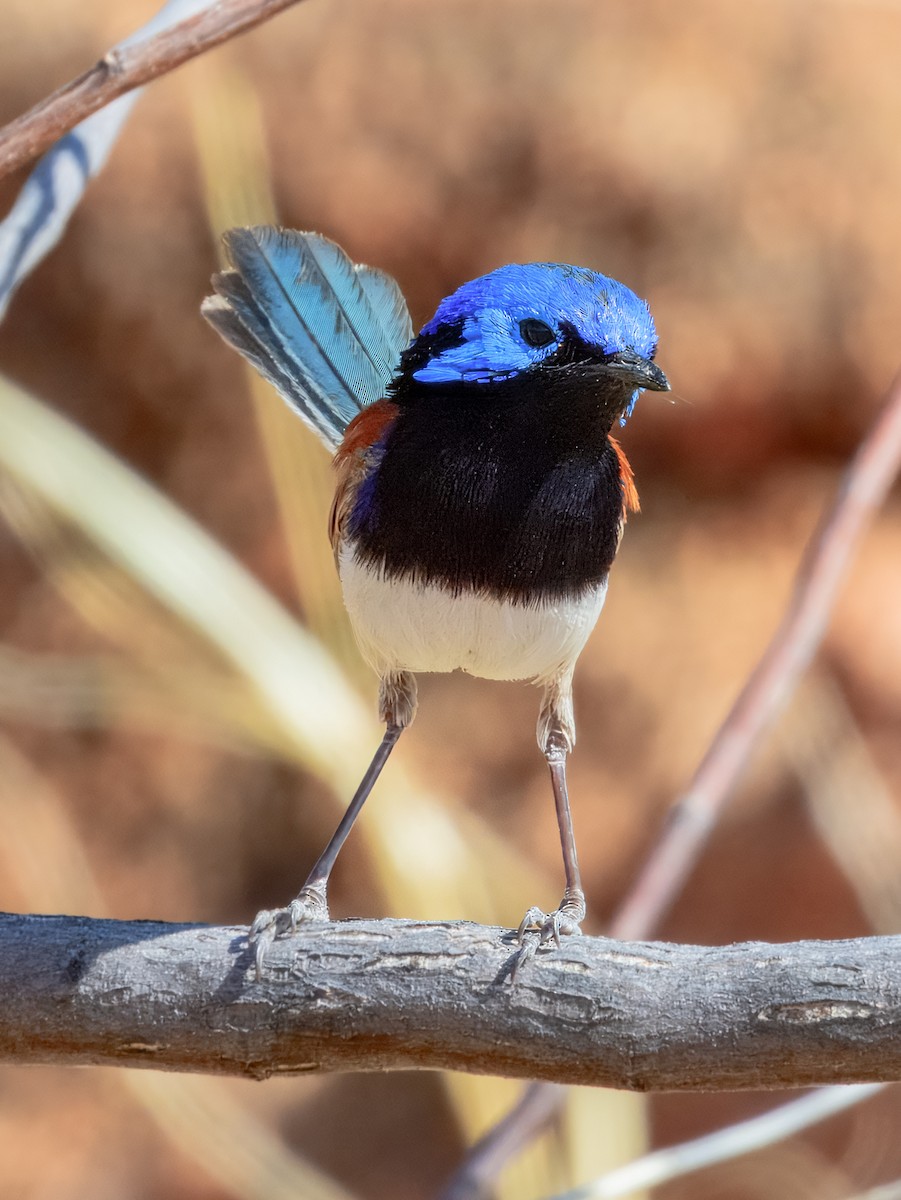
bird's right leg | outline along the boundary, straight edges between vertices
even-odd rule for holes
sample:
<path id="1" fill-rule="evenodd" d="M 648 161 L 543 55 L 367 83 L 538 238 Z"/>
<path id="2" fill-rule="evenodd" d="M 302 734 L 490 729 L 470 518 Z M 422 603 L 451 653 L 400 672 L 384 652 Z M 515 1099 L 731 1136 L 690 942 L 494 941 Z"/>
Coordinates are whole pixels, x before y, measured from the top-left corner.
<path id="1" fill-rule="evenodd" d="M 285 908 L 260 911 L 250 929 L 250 943 L 254 950 L 257 975 L 259 979 L 268 947 L 280 935 L 294 932 L 302 921 L 329 921 L 327 890 L 329 878 L 342 846 L 404 728 L 411 723 L 416 711 L 416 681 L 412 674 L 403 671 L 385 674 L 381 679 L 379 695 L 380 715 L 386 726 L 385 734 L 345 813 L 328 843 L 314 865 L 298 895 Z"/>
<path id="2" fill-rule="evenodd" d="M 538 741 L 549 767 L 562 852 L 565 878 L 564 896 L 556 910 L 545 912 L 537 907 L 530 908 L 521 922 L 517 934 L 520 947 L 513 969 L 513 975 L 535 955 L 537 949 L 552 941 L 559 947 L 563 935 L 578 935 L 586 909 L 578 862 L 565 772 L 566 760 L 575 742 L 575 729 L 572 700 L 572 668 L 545 687 L 538 725 Z"/>

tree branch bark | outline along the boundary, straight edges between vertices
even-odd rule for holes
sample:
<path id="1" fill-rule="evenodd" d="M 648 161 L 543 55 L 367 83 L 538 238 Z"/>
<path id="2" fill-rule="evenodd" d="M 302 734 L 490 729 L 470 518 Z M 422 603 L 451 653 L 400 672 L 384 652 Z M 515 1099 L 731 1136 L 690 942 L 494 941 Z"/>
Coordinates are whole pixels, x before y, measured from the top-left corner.
<path id="1" fill-rule="evenodd" d="M 0 130 L 0 178 L 47 150 L 57 139 L 116 98 L 150 81 L 229 39 L 245 32 L 300 0 L 217 0 L 201 11 L 144 40 L 115 47 L 93 66 Z"/>
<path id="2" fill-rule="evenodd" d="M 508 974 L 513 948 L 503 930 L 464 923 L 353 921 L 311 926 L 272 947 L 264 982 L 255 982 L 245 929 L 58 917 L 2 915 L 0 921 L 0 1060 L 22 1063 L 108 1064 L 262 1077 L 318 1071 L 440 1068 L 644 1090 L 774 1088 L 826 1083 L 901 1079 L 901 936 L 772 945 L 757 943 L 714 948 L 575 937 L 527 966 L 512 985 Z"/>

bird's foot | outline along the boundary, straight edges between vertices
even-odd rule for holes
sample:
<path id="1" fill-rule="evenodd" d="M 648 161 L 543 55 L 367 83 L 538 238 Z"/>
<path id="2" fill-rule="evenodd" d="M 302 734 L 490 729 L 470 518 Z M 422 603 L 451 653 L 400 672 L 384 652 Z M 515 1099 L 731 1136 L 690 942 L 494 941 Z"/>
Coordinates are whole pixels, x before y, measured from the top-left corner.
<path id="1" fill-rule="evenodd" d="M 326 921 L 330 919 L 325 891 L 314 886 L 304 886 L 300 892 L 286 907 L 274 910 L 263 910 L 258 913 L 251 926 L 249 936 L 249 944 L 254 953 L 255 967 L 257 982 L 262 979 L 264 962 L 270 946 L 280 936 L 293 934 L 300 923 L 312 921 Z"/>
<path id="2" fill-rule="evenodd" d="M 541 948 L 552 942 L 560 949 L 562 937 L 581 935 L 581 923 L 586 914 L 585 897 L 580 892 L 565 896 L 560 906 L 552 912 L 547 912 L 537 907 L 530 908 L 521 921 L 515 937 L 519 945 L 511 971 L 513 980 L 523 966 L 534 957 Z"/>

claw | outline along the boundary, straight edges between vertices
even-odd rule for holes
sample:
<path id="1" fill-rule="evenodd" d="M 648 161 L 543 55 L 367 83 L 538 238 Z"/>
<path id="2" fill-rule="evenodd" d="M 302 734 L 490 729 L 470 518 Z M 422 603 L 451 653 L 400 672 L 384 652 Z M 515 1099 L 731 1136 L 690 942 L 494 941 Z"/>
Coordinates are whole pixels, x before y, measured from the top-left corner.
<path id="1" fill-rule="evenodd" d="M 515 979 L 522 967 L 535 956 L 540 949 L 552 941 L 559 950 L 564 936 L 576 936 L 581 934 L 580 924 L 585 915 L 584 897 L 578 894 L 564 899 L 559 908 L 549 913 L 537 907 L 530 908 L 521 921 L 516 936 L 520 945 L 511 970 L 511 979 Z"/>
<path id="2" fill-rule="evenodd" d="M 515 982 L 521 969 L 535 956 L 540 945 L 539 935 L 535 931 L 530 931 L 524 936 L 520 937 L 520 946 L 513 959 L 510 971 L 511 984 Z"/>
<path id="3" fill-rule="evenodd" d="M 524 934 L 527 930 L 539 927 L 546 920 L 546 914 L 540 908 L 533 906 L 526 912 L 519 925 L 517 932 L 517 941 L 523 943 Z"/>
<path id="4" fill-rule="evenodd" d="M 263 970 L 267 953 L 273 942 L 279 937 L 296 932 L 299 923 L 313 921 L 326 921 L 330 919 L 325 894 L 312 887 L 303 889 L 285 908 L 259 911 L 251 926 L 248 940 L 254 955 L 256 980 L 260 982 L 263 978 Z"/>
<path id="5" fill-rule="evenodd" d="M 550 924 L 550 930 L 557 948 L 561 948 L 561 924 L 559 910 L 551 915 Z"/>
<path id="6" fill-rule="evenodd" d="M 276 929 L 274 921 L 268 924 L 260 924 L 261 918 L 269 918 L 275 915 L 268 912 L 259 913 L 252 926 L 249 939 L 250 945 L 254 953 L 255 975 L 257 983 L 263 980 L 263 967 L 266 955 L 276 935 Z"/>

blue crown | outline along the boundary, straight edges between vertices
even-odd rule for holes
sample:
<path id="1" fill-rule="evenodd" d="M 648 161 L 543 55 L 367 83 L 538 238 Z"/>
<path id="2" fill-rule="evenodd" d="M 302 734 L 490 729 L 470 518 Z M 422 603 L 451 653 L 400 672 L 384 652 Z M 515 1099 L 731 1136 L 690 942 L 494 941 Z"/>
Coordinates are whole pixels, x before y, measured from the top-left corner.
<path id="1" fill-rule="evenodd" d="M 648 305 L 622 283 L 591 270 L 558 263 L 510 264 L 467 283 L 441 302 L 432 320 L 425 325 L 420 335 L 433 336 L 444 327 L 458 327 L 461 337 L 412 373 L 422 383 L 487 382 L 515 375 L 537 365 L 554 353 L 565 337 L 575 338 L 601 357 L 630 350 L 643 358 L 652 358 L 658 340 Z M 541 345 L 529 336 L 538 325 L 547 327 Z"/>

